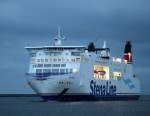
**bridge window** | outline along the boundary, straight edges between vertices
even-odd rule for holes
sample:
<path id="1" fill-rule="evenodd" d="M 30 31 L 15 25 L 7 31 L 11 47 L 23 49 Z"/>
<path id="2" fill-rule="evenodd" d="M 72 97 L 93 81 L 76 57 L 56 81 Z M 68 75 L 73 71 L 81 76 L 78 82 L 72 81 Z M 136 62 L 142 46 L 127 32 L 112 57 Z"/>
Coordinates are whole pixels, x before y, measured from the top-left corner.
<path id="1" fill-rule="evenodd" d="M 31 57 L 36 57 L 36 53 L 31 53 L 31 55 L 30 53 Z"/>
<path id="2" fill-rule="evenodd" d="M 80 52 L 72 52 L 71 55 L 74 56 L 80 56 Z"/>

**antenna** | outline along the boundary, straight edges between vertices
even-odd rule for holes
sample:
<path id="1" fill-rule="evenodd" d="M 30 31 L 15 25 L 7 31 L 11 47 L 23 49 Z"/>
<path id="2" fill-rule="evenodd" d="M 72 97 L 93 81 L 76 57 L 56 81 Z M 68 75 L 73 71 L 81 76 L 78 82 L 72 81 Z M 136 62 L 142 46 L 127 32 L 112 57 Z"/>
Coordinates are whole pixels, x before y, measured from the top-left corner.
<path id="1" fill-rule="evenodd" d="M 65 38 L 65 36 L 63 35 L 61 35 L 61 31 L 60 27 L 58 27 L 57 34 L 54 38 L 54 42 L 53 45 L 58 46 L 62 44 L 62 40 L 66 39 Z"/>
<path id="2" fill-rule="evenodd" d="M 106 48 L 106 41 L 104 39 L 103 47 L 101 48 Z"/>
<path id="3" fill-rule="evenodd" d="M 58 27 L 58 35 L 56 35 L 60 38 L 61 38 L 60 27 Z"/>

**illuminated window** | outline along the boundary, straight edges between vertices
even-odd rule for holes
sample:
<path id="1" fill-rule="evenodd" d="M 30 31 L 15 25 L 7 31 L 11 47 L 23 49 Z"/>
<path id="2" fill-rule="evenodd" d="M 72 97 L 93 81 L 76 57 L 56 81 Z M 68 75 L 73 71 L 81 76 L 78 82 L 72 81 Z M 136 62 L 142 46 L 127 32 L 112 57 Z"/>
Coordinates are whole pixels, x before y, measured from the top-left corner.
<path id="1" fill-rule="evenodd" d="M 94 78 L 96 79 L 109 80 L 109 67 L 108 66 L 94 65 Z"/>
<path id="2" fill-rule="evenodd" d="M 122 73 L 118 71 L 114 71 L 116 72 L 113 72 L 113 78 L 115 79 L 119 79 L 122 75 Z"/>

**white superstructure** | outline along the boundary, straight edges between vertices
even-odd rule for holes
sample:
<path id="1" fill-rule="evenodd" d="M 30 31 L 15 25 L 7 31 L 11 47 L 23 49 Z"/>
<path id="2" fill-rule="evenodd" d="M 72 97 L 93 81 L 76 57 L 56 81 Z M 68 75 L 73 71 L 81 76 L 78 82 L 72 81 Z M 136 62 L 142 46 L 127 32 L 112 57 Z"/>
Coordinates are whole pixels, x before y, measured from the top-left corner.
<path id="1" fill-rule="evenodd" d="M 56 99 L 60 98 L 79 99 L 83 100 L 96 99 L 94 100 L 101 99 L 137 99 L 140 94 L 140 89 L 139 80 L 133 72 L 132 66 L 132 62 L 131 43 L 128 41 L 126 44 L 124 54 L 124 58 L 120 58 L 112 57 L 110 53 L 110 49 L 106 47 L 106 41 L 102 48 L 95 48 L 94 44 L 90 43 L 88 47 L 84 46 L 62 46 L 62 39 L 65 39 L 60 35 L 60 31 L 58 31 L 58 35 L 54 38 L 54 42 L 52 46 L 25 47 L 29 53 L 30 59 L 30 63 L 29 70 L 27 74 L 28 82 L 29 84 L 35 92 L 45 99 Z"/>

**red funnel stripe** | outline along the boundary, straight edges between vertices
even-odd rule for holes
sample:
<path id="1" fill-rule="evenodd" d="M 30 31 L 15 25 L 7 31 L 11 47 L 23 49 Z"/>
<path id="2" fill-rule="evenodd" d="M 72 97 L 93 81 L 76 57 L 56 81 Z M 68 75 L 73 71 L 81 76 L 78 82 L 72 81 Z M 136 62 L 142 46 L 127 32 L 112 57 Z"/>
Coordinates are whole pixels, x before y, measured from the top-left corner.
<path id="1" fill-rule="evenodd" d="M 132 61 L 132 54 L 130 53 L 124 53 L 124 60 L 125 60 L 129 63 L 133 62 Z"/>

